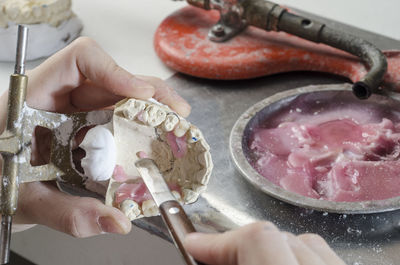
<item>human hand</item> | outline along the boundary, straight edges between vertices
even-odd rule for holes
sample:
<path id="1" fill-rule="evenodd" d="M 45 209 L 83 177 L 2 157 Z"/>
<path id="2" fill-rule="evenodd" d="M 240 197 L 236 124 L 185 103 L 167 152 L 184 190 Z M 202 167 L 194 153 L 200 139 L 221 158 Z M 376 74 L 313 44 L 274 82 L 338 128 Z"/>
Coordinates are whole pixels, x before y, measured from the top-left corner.
<path id="1" fill-rule="evenodd" d="M 185 238 L 184 245 L 188 252 L 197 260 L 210 265 L 345 265 L 345 263 L 333 252 L 325 241 L 319 236 L 315 234 L 304 234 L 297 236 L 290 233 L 279 231 L 276 226 L 269 222 L 258 222 L 221 234 L 210 234 L 194 233 L 190 234 Z"/>
<path id="2" fill-rule="evenodd" d="M 169 106 L 183 116 L 188 116 L 191 107 L 160 79 L 153 77 L 134 76 L 117 65 L 112 58 L 108 55 L 92 40 L 88 38 L 79 38 L 67 47 L 54 55 L 39 66 L 26 74 L 29 76 L 27 96 L 27 103 L 30 107 L 50 111 L 66 113 L 91 110 L 107 107 L 126 97 L 145 99 L 152 97 Z M 128 218 L 116 208 L 110 207 L 95 199 L 71 196 L 60 192 L 52 183 L 40 182 L 20 184 L 19 191 L 18 211 L 14 219 L 13 229 L 22 230 L 28 227 L 21 224 L 41 224 L 77 237 L 87 237 L 106 232 L 126 234 L 131 230 L 131 224 Z M 7 92 L 0 99 L 0 130 L 4 130 L 6 118 Z"/>

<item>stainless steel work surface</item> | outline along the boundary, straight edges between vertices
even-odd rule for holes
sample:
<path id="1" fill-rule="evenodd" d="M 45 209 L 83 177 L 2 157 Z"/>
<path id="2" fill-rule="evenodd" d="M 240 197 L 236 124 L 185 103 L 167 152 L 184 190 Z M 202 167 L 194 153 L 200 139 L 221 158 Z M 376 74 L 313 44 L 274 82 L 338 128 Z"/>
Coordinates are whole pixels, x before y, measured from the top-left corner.
<path id="1" fill-rule="evenodd" d="M 320 234 L 348 264 L 360 265 L 375 264 L 387 265 L 400 263 L 400 211 L 377 214 L 355 215 L 349 215 L 331 214 L 309 210 L 287 204 L 268 196 L 251 185 L 236 170 L 229 153 L 229 136 L 234 123 L 243 112 L 252 105 L 261 100 L 278 92 L 307 85 L 319 84 L 343 83 L 347 81 L 340 77 L 320 73 L 302 72 L 275 75 L 251 80 L 233 81 L 217 81 L 201 79 L 178 74 L 169 79 L 168 83 L 178 91 L 193 107 L 189 120 L 201 129 L 210 145 L 214 164 L 214 169 L 207 189 L 196 203 L 184 207 L 199 231 L 223 231 L 258 220 L 268 220 L 276 224 L 279 228 L 296 234 L 310 232 Z M 341 28 L 365 38 L 383 49 L 400 49 L 400 42 L 332 22 L 328 22 L 337 28 Z M 136 225 L 166 238 L 168 234 L 159 217 L 134 221 Z"/>

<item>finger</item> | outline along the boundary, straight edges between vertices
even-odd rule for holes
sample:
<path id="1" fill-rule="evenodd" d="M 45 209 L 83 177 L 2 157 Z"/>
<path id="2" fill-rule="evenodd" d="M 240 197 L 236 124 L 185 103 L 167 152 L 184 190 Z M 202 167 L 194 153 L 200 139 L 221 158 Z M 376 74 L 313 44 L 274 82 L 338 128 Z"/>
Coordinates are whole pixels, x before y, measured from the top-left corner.
<path id="1" fill-rule="evenodd" d="M 124 97 L 116 95 L 109 91 L 100 87 L 96 84 L 90 81 L 86 81 L 76 89 L 72 91 L 71 100 L 73 104 L 80 107 L 80 110 L 89 110 L 101 108 L 112 105 L 124 98 Z M 191 108 L 190 105 L 162 80 L 156 77 L 142 76 L 138 76 L 139 78 L 144 80 L 148 83 L 155 87 L 155 93 L 153 97 L 159 101 L 171 107 L 175 111 L 182 116 L 187 117 L 190 113 Z"/>
<path id="2" fill-rule="evenodd" d="M 212 234 L 192 233 L 186 236 L 184 243 L 185 249 L 197 260 L 205 263 L 211 265 L 237 265 L 237 259 L 238 245 L 233 242 L 229 242 L 232 235 L 228 232 L 223 234 Z"/>
<path id="3" fill-rule="evenodd" d="M 22 195 L 19 204 L 19 213 L 16 217 L 16 222 L 23 223 L 34 223 L 41 224 L 71 235 L 75 237 L 88 237 L 107 232 L 114 233 L 125 234 L 129 232 L 131 228 L 131 224 L 127 217 L 121 212 L 115 208 L 106 206 L 98 200 L 91 198 L 87 198 L 71 196 L 60 192 L 53 186 L 38 182 L 21 185 L 21 189 Z"/>
<path id="4" fill-rule="evenodd" d="M 87 81 L 81 85 L 71 92 L 71 103 L 75 106 L 76 110 L 85 111 L 93 110 L 102 108 L 110 106 L 125 98 L 124 96 L 116 95 L 106 89 L 105 89 L 90 81 Z"/>
<path id="5" fill-rule="evenodd" d="M 275 227 L 271 229 L 271 226 L 264 223 L 257 223 L 243 234 L 239 236 L 236 240 L 240 241 L 242 245 L 242 253 L 249 253 L 242 258 L 239 258 L 239 264 L 247 264 L 256 265 L 260 264 L 275 265 L 299 265 L 288 243 L 287 236 Z"/>
<path id="6" fill-rule="evenodd" d="M 275 225 L 269 222 L 263 222 L 242 227 L 238 229 L 220 234 L 213 234 L 193 233 L 188 235 L 185 239 L 184 244 L 186 249 L 197 259 L 208 264 L 216 265 L 220 264 L 229 265 L 234 265 L 238 264 L 238 253 L 240 250 L 240 244 L 237 239 L 243 234 L 250 233 L 248 232 L 258 228 L 253 228 L 255 227 L 261 226 L 263 230 L 278 231 Z"/>
<path id="7" fill-rule="evenodd" d="M 138 75 L 138 78 L 142 79 L 151 84 L 155 87 L 155 93 L 153 97 L 158 101 L 171 107 L 175 111 L 182 116 L 185 117 L 189 116 L 191 109 L 190 105 L 172 88 L 166 84 L 167 83 L 159 78 L 155 77 Z"/>
<path id="8" fill-rule="evenodd" d="M 298 238 L 294 235 L 289 233 L 284 233 L 287 235 L 289 244 L 292 250 L 295 255 L 297 260 L 300 265 L 326 265 L 326 264 L 323 259 L 305 244 Z"/>
<path id="9" fill-rule="evenodd" d="M 271 265 L 299 265 L 286 240 L 286 236 L 270 223 L 261 222 L 246 226 L 234 231 L 227 232 L 223 234 L 206 234 L 196 233 L 188 235 L 184 242 L 186 248 L 196 259 L 205 263 L 215 265 L 235 265 L 239 264 L 254 265 L 258 264 Z"/>
<path id="10" fill-rule="evenodd" d="M 97 43 L 90 39 L 84 39 L 79 46 L 80 49 L 75 49 L 75 58 L 78 69 L 83 76 L 99 86 L 103 87 L 113 94 L 128 97 L 133 97 L 141 99 L 147 99 L 153 96 L 154 92 L 154 87 L 147 82 L 134 76 L 124 69 L 116 64 L 116 62 L 106 53 L 105 53 Z"/>
<path id="11" fill-rule="evenodd" d="M 136 77 L 117 65 L 113 59 L 106 53 L 101 48 L 96 42 L 86 37 L 81 37 L 62 50 L 51 57 L 38 67 L 28 73 L 30 80 L 28 87 L 28 93 L 27 97 L 28 105 L 42 109 L 56 111 L 68 111 L 71 104 L 69 96 L 69 93 L 88 79 L 103 89 L 113 94 L 125 97 L 133 97 L 141 99 L 147 99 L 153 96 L 154 92 L 154 87 L 143 80 Z M 79 108 L 86 107 L 71 103 Z"/>
<path id="12" fill-rule="evenodd" d="M 314 234 L 303 234 L 298 236 L 299 240 L 300 240 L 305 244 L 324 260 L 327 265 L 346 265 L 329 246 L 323 238 L 318 235 Z"/>

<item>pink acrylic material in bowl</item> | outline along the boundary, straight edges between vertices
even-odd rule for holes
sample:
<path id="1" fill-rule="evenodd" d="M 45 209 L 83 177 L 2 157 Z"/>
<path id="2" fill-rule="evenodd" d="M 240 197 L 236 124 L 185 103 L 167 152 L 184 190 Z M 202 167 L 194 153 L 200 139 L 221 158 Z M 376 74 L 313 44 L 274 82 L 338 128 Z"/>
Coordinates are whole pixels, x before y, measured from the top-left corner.
<path id="1" fill-rule="evenodd" d="M 400 111 L 399 102 L 394 99 L 376 94 L 368 101 L 361 101 L 352 96 L 350 84 L 312 86 L 286 91 L 265 99 L 249 108 L 238 120 L 232 130 L 230 140 L 231 154 L 237 168 L 248 181 L 269 195 L 292 204 L 323 211 L 341 213 L 367 213 L 388 211 L 400 208 L 400 161 L 396 155 L 396 151 L 391 149 L 367 148 L 372 146 L 367 136 L 383 134 L 373 140 L 388 140 L 384 133 L 392 126 L 391 142 L 379 142 L 385 147 L 398 147 L 400 137 L 398 133 L 400 120 Z M 352 159 L 342 159 L 344 149 Z M 329 157 L 320 150 L 331 148 Z M 316 174 L 316 169 L 326 174 Z M 305 147 L 314 147 L 303 152 Z M 304 124 L 302 133 L 300 128 Z M 336 165 L 333 161 L 340 161 Z M 355 160 L 352 156 L 358 156 Z M 303 141 L 300 145 L 299 139 Z"/>

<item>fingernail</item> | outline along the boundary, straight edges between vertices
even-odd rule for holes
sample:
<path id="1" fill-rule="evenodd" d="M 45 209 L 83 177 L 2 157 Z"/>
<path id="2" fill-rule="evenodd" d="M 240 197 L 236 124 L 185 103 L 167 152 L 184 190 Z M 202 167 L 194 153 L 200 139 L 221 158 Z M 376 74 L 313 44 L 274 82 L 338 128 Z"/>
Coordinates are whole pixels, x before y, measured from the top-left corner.
<path id="1" fill-rule="evenodd" d="M 155 88 L 154 86 L 147 82 L 139 78 L 135 77 L 133 77 L 131 83 L 132 81 L 132 86 L 136 87 L 134 88 L 143 89 L 149 89 L 154 90 Z"/>
<path id="2" fill-rule="evenodd" d="M 198 238 L 201 237 L 202 234 L 197 232 L 192 232 L 194 233 L 191 233 L 187 235 L 186 235 L 184 240 L 187 241 L 197 241 Z"/>
<path id="3" fill-rule="evenodd" d="M 98 219 L 98 221 L 101 231 L 108 233 L 126 234 L 129 232 L 129 228 L 125 225 L 127 224 L 117 222 L 113 217 L 107 216 L 103 216 Z"/>
<path id="4" fill-rule="evenodd" d="M 325 242 L 323 238 L 318 235 L 314 234 L 309 234 L 306 239 L 310 244 L 316 245 L 320 245 L 324 242 Z"/>

